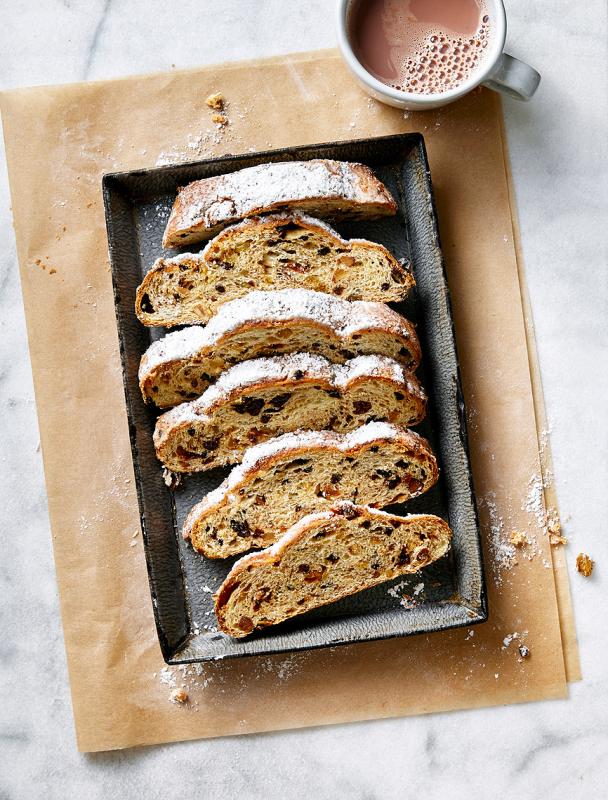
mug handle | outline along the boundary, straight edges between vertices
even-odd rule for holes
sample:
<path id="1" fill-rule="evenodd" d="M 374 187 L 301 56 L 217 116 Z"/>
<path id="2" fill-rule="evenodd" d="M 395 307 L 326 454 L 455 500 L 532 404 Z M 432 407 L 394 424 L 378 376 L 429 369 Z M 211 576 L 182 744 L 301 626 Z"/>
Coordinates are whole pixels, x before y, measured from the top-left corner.
<path id="1" fill-rule="evenodd" d="M 503 93 L 522 101 L 527 101 L 535 94 L 541 79 L 540 73 L 527 64 L 507 54 L 503 53 L 483 84 L 489 88 Z"/>

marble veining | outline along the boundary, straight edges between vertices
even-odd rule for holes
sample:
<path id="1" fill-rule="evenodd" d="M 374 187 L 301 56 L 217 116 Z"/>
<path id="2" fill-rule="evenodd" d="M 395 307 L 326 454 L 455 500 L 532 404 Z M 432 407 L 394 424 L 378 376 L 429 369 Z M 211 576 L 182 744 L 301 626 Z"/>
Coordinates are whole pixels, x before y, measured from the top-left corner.
<path id="1" fill-rule="evenodd" d="M 112 4 L 112 0 L 105 0 L 102 8 L 89 45 L 86 52 L 86 58 L 82 75 L 84 80 L 92 79 L 92 67 L 96 55 L 101 34 Z"/>
<path id="2" fill-rule="evenodd" d="M 0 567 L 0 799 L 29 798 L 159 798 L 203 791 L 205 796 L 257 798 L 401 798 L 418 796 L 473 800 L 509 796 L 520 800 L 598 798 L 606 796 L 608 740 L 605 654 L 608 648 L 603 588 L 608 559 L 606 521 L 608 517 L 607 324 L 608 289 L 606 264 L 607 156 L 606 15 L 603 0 L 580 3 L 552 0 L 519 3 L 509 0 L 508 51 L 531 61 L 544 75 L 539 94 L 529 106 L 506 100 L 505 111 L 526 264 L 551 431 L 556 484 L 565 526 L 584 681 L 571 687 L 569 700 L 206 741 L 87 756 L 76 753 L 46 506 L 46 501 L 3 151 L 0 157 L 0 509 L 4 546 Z M 334 45 L 334 0 L 283 3 L 279 0 L 182 0 L 177 9 L 173 3 L 41 0 L 28 4 L 3 4 L 0 32 L 0 87 L 65 82 L 163 70 Z M 586 582 L 571 569 L 578 551 L 588 551 L 598 564 L 593 578 Z"/>

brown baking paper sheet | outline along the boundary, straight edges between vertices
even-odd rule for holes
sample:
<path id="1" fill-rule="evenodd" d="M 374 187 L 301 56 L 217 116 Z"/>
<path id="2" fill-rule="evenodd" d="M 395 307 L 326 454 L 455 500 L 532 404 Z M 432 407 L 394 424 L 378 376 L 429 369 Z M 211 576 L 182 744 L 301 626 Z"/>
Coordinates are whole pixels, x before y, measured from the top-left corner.
<path id="1" fill-rule="evenodd" d="M 407 115 L 369 99 L 354 83 L 335 52 L 329 51 L 121 80 L 13 91 L 1 97 L 13 208 L 78 745 L 85 752 L 162 742 L 564 697 L 567 680 L 579 677 L 577 649 L 563 553 L 551 552 L 546 531 L 545 499 L 538 437 L 544 412 L 518 245 L 500 102 L 495 94 L 482 90 L 443 110 Z M 405 132 L 422 131 L 428 148 L 454 310 L 464 389 L 469 412 L 471 455 L 482 520 L 489 595 L 490 621 L 472 629 L 270 657 L 257 657 L 188 668 L 164 668 L 156 637 L 141 539 L 127 427 L 101 192 L 102 173 L 253 150 Z M 223 131 L 214 127 L 204 100 L 214 90 L 224 93 L 230 123 Z M 172 685 L 185 685 L 191 701 L 183 708 L 169 701 Z M 530 545 L 517 552 L 507 542 L 512 529 L 526 532 Z M 525 640 L 531 657 L 520 661 L 516 645 Z"/>

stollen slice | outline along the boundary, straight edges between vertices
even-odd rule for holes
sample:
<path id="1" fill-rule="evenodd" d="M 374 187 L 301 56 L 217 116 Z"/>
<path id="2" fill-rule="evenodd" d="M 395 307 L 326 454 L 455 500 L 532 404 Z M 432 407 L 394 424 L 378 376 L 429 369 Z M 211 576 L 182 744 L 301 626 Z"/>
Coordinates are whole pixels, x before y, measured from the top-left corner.
<path id="1" fill-rule="evenodd" d="M 247 217 L 267 212 L 300 210 L 324 219 L 369 219 L 395 214 L 398 206 L 386 188 L 366 165 L 323 159 L 315 159 L 306 161 L 264 163 L 233 172 L 192 182 L 178 191 L 163 238 L 163 248 L 181 247 L 210 239 L 226 226 Z"/>
<path id="2" fill-rule="evenodd" d="M 139 370 L 139 383 L 143 398 L 161 408 L 167 408 L 197 397 L 226 369 L 240 362 L 260 357 L 299 352 L 311 352 L 322 356 L 337 364 L 359 355 L 375 353 L 394 358 L 408 370 L 414 370 L 420 362 L 420 345 L 413 325 L 384 304 L 359 301 L 351 302 L 323 293 L 299 288 L 274 291 L 257 291 L 223 305 L 206 327 L 195 326 L 168 334 L 151 345 L 142 357 Z"/>
<path id="3" fill-rule="evenodd" d="M 348 500 L 380 508 L 408 500 L 425 492 L 436 483 L 439 473 L 435 457 L 427 441 L 412 431 L 384 422 L 371 422 L 349 433 L 343 434 L 327 431 L 299 431 L 282 435 L 248 449 L 241 465 L 234 467 L 226 480 L 191 509 L 182 532 L 196 550 L 210 558 L 224 558 L 273 544 L 304 515 L 329 508 L 338 500 Z"/>
<path id="4" fill-rule="evenodd" d="M 171 258 L 159 258 L 138 287 L 135 306 L 137 317 L 146 326 L 171 326 L 207 323 L 224 303 L 243 296 L 252 290 L 302 288 L 315 290 L 348 299 L 386 302 L 403 300 L 414 283 L 411 272 L 382 245 L 361 239 L 345 240 L 324 222 L 302 214 L 273 214 L 266 216 L 249 218 L 222 231 L 198 254 L 187 253 Z"/>
<path id="5" fill-rule="evenodd" d="M 244 556 L 235 563 L 215 596 L 215 611 L 219 628 L 230 636 L 238 638 L 403 575 L 414 573 L 445 555 L 450 545 L 451 531 L 447 523 L 435 515 L 412 515 L 401 517 L 363 506 L 342 501 L 328 510 L 306 516 L 294 525 L 270 548 Z"/>
<path id="6" fill-rule="evenodd" d="M 196 472 L 240 462 L 247 448 L 281 434 L 302 429 L 348 431 L 374 420 L 388 421 L 406 427 L 422 420 L 426 410 L 426 396 L 419 382 L 392 359 L 375 355 L 357 357 L 342 365 L 336 365 L 321 357 L 304 353 L 248 361 L 229 369 L 197 400 L 183 404 L 161 415 L 157 420 L 154 436 L 157 457 L 170 470 L 176 472 Z"/>

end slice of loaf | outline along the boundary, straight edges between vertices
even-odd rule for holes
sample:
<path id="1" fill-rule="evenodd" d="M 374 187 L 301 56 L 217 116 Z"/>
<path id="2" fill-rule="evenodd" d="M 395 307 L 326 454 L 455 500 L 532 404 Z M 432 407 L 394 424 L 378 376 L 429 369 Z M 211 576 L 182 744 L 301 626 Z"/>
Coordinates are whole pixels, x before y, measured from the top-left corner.
<path id="1" fill-rule="evenodd" d="M 372 218 L 396 214 L 397 205 L 385 186 L 377 179 L 369 168 L 361 164 L 322 159 L 315 160 L 266 163 L 233 172 L 196 181 L 178 190 L 163 238 L 163 248 L 180 247 L 209 239 L 227 225 L 253 215 L 270 212 L 301 210 L 323 219 Z"/>
<path id="2" fill-rule="evenodd" d="M 321 221 L 302 214 L 274 214 L 269 216 L 249 218 L 224 230 L 210 242 L 201 254 L 186 253 L 172 258 L 159 258 L 146 276 L 137 291 L 135 308 L 137 316 L 144 325 L 173 326 L 187 324 L 206 323 L 224 303 L 247 294 L 253 286 L 259 289 L 307 288 L 336 295 L 348 300 L 395 301 L 405 298 L 414 282 L 411 274 L 383 245 L 359 239 L 343 240 L 337 232 Z"/>
<path id="3" fill-rule="evenodd" d="M 167 408 L 199 396 L 228 367 L 248 359 L 300 352 L 312 352 L 339 364 L 358 355 L 378 353 L 395 359 L 408 370 L 414 370 L 420 361 L 420 346 L 413 325 L 384 304 L 359 301 L 351 302 L 319 292 L 302 289 L 286 289 L 275 291 L 257 291 L 223 305 L 205 328 L 195 326 L 168 334 L 150 346 L 141 359 L 139 374 L 140 387 L 145 401 L 151 401 L 161 408 Z"/>
<path id="4" fill-rule="evenodd" d="M 405 426 L 416 423 L 425 416 L 426 396 L 418 381 L 393 360 L 378 356 L 360 356 L 342 365 L 334 365 L 322 357 L 305 354 L 294 354 L 244 362 L 223 373 L 219 380 L 195 401 L 183 404 L 161 415 L 157 421 L 154 436 L 157 457 L 170 470 L 176 472 L 198 472 L 241 461 L 247 448 L 277 435 L 302 429 L 349 431 L 371 420 L 382 420 Z"/>
<path id="5" fill-rule="evenodd" d="M 452 532 L 445 521 L 433 515 L 413 515 L 401 517 L 347 502 L 338 504 L 330 510 L 306 516 L 297 523 L 271 548 L 245 556 L 236 562 L 215 596 L 215 611 L 220 629 L 234 638 L 240 637 L 405 574 L 415 573 L 448 552 Z"/>
<path id="6" fill-rule="evenodd" d="M 427 441 L 412 431 L 383 422 L 371 422 L 347 434 L 324 431 L 301 431 L 285 434 L 248 449 L 241 465 L 234 468 L 226 480 L 192 509 L 185 522 L 183 536 L 190 539 L 194 548 L 209 558 L 224 558 L 273 544 L 304 515 L 329 508 L 338 500 L 348 500 L 377 508 L 408 500 L 427 491 L 438 480 L 437 462 Z"/>

